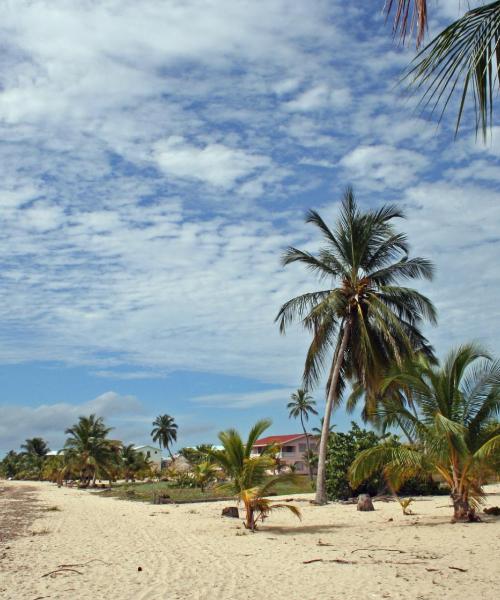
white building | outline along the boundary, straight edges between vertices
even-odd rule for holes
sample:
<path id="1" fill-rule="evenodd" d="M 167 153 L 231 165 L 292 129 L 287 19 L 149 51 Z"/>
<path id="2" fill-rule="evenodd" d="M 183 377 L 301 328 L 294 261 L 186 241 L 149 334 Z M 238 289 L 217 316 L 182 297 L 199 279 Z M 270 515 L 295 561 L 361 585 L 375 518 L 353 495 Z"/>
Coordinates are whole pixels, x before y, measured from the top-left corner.
<path id="1" fill-rule="evenodd" d="M 161 469 L 161 462 L 162 460 L 161 451 L 159 448 L 149 445 L 142 445 L 138 446 L 134 446 L 134 450 L 143 454 L 145 458 L 149 459 L 154 466 L 159 470 Z"/>

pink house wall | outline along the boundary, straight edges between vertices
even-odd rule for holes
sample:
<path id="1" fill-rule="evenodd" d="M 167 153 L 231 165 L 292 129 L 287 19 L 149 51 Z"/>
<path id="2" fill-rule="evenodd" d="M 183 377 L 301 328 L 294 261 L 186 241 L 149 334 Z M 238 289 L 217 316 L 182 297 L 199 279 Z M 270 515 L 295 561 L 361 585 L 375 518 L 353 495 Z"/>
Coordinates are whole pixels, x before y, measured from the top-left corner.
<path id="1" fill-rule="evenodd" d="M 299 473 L 307 473 L 307 467 L 304 460 L 304 453 L 307 452 L 306 436 L 303 435 L 292 440 L 281 443 L 281 449 L 279 456 L 282 461 L 285 465 L 296 465 L 297 471 Z M 318 441 L 315 437 L 309 435 L 309 441 L 310 449 L 317 452 Z M 259 453 L 259 448 L 263 448 L 265 445 L 254 445 L 251 453 L 255 455 Z"/>

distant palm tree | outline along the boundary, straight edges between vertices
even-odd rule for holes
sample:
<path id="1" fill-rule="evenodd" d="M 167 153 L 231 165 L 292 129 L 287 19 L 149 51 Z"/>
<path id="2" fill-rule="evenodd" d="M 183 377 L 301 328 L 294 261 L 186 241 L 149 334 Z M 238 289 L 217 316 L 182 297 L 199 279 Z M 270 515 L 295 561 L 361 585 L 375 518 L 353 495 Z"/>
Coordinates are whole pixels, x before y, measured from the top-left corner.
<path id="1" fill-rule="evenodd" d="M 35 437 L 30 439 L 26 439 L 24 444 L 21 445 L 21 448 L 25 450 L 26 453 L 34 456 L 41 457 L 46 456 L 50 449 L 44 439 L 39 437 Z"/>
<path id="2" fill-rule="evenodd" d="M 293 474 L 284 474 L 269 478 L 268 471 L 274 468 L 275 464 L 276 445 L 271 444 L 263 448 L 261 453 L 257 455 L 252 455 L 252 448 L 264 431 L 271 426 L 271 420 L 260 420 L 251 429 L 245 443 L 235 428 L 220 432 L 218 436 L 223 448 L 208 450 L 207 454 L 212 457 L 213 461 L 221 467 L 231 481 L 222 486 L 233 492 L 244 503 L 246 514 L 245 527 L 253 532 L 256 528 L 258 521 L 264 519 L 272 510 L 285 508 L 300 518 L 300 512 L 296 507 L 285 504 L 271 504 L 264 496 L 271 493 L 276 484 L 282 481 L 289 481 L 294 479 Z"/>
<path id="3" fill-rule="evenodd" d="M 321 436 L 324 422 L 324 418 L 323 416 L 320 420 L 320 426 L 318 427 L 313 427 L 312 429 L 312 433 L 319 439 Z M 331 424 L 329 427 L 329 434 L 333 433 L 336 426 L 335 424 Z"/>
<path id="4" fill-rule="evenodd" d="M 316 403 L 305 389 L 298 389 L 297 391 L 291 394 L 291 401 L 286 405 L 289 410 L 289 418 L 300 418 L 301 424 L 306 441 L 307 449 L 307 456 L 311 457 L 311 452 L 309 439 L 309 435 L 306 430 L 304 420 L 308 421 L 310 415 L 317 415 L 318 413 L 315 407 Z M 308 462 L 310 480 L 313 482 L 313 476 L 312 465 Z"/>
<path id="5" fill-rule="evenodd" d="M 159 415 L 153 422 L 153 430 L 151 431 L 151 435 L 154 442 L 158 442 L 160 446 L 167 450 L 172 460 L 174 459 L 170 449 L 170 445 L 177 440 L 177 435 L 178 425 L 175 423 L 174 418 L 167 414 L 163 415 Z"/>
<path id="6" fill-rule="evenodd" d="M 38 478 L 41 478 L 44 463 L 46 456 L 50 449 L 45 441 L 39 437 L 35 437 L 30 439 L 26 439 L 24 444 L 20 445 L 23 450 L 28 462 L 31 466 L 32 469 L 38 473 Z"/>
<path id="7" fill-rule="evenodd" d="M 67 471 L 75 471 L 79 472 L 81 486 L 86 487 L 99 476 L 111 479 L 119 464 L 120 456 L 121 442 L 108 439 L 108 435 L 112 428 L 106 427 L 102 418 L 92 414 L 88 417 L 81 416 L 76 424 L 64 431 L 69 436 L 66 440 L 63 453 Z"/>
<path id="8" fill-rule="evenodd" d="M 410 477 L 439 474 L 449 487 L 454 510 L 454 521 L 475 520 L 475 512 L 484 495 L 482 487 L 489 478 L 497 475 L 500 462 L 500 424 L 497 419 L 500 412 L 500 361 L 493 361 L 485 350 L 474 344 L 468 344 L 450 352 L 442 366 L 434 366 L 422 360 L 393 371 L 383 382 L 383 389 L 390 389 L 389 397 L 382 403 L 379 410 L 381 419 L 387 427 L 402 423 L 417 442 L 396 447 L 388 441 L 360 453 L 350 468 L 351 482 L 354 488 L 374 472 L 383 471 L 389 483 L 397 490 Z M 398 386 L 404 395 L 410 397 L 405 404 L 393 392 L 394 386 Z"/>
<path id="9" fill-rule="evenodd" d="M 299 320 L 312 334 L 313 338 L 306 359 L 303 378 L 305 388 L 309 389 L 319 380 L 329 354 L 334 350 L 328 380 L 328 390 L 322 435 L 320 440 L 316 492 L 316 502 L 323 505 L 327 500 L 325 481 L 327 447 L 332 407 L 338 404 L 346 379 L 361 382 L 366 390 L 365 400 L 374 403 L 374 391 L 381 375 L 393 361 L 397 362 L 417 350 L 431 352 L 431 347 L 418 329 L 424 320 L 436 321 L 435 309 L 428 299 L 413 289 L 400 286 L 402 280 L 423 278 L 432 279 L 433 264 L 424 258 L 408 258 L 409 249 L 406 235 L 396 232 L 391 222 L 404 215 L 396 206 L 386 205 L 379 209 L 360 212 L 350 187 L 345 191 L 336 228 L 331 230 L 317 212 L 309 210 L 306 220 L 320 230 L 326 242 L 317 255 L 291 247 L 283 254 L 282 265 L 298 262 L 331 284 L 330 288 L 301 295 L 286 302 L 281 308 L 276 318 L 283 334 L 293 321 Z"/>

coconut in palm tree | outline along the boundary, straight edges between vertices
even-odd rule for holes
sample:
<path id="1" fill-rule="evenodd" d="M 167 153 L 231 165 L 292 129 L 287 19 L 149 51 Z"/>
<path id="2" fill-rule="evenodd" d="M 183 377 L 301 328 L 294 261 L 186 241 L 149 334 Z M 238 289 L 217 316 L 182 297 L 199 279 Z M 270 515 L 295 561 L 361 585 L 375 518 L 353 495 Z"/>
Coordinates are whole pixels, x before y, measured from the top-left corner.
<path id="1" fill-rule="evenodd" d="M 427 298 L 415 290 L 402 285 L 403 281 L 421 278 L 432 279 L 433 267 L 429 260 L 421 258 L 409 258 L 409 246 L 405 234 L 396 231 L 392 223 L 396 219 L 405 216 L 396 206 L 386 205 L 377 210 L 360 211 L 351 188 L 347 188 L 342 201 L 339 217 L 334 228 L 330 228 L 316 211 L 309 211 L 306 221 L 319 228 L 325 243 L 316 255 L 291 247 L 285 253 L 282 261 L 285 266 L 297 262 L 302 264 L 327 284 L 325 288 L 293 298 L 282 306 L 276 318 L 283 334 L 292 322 L 299 320 L 312 335 L 312 341 L 306 358 L 303 379 L 305 388 L 310 389 L 319 381 L 327 360 L 330 364 L 327 388 L 327 398 L 319 454 L 316 493 L 316 503 L 326 503 L 325 469 L 328 438 L 332 408 L 338 403 L 347 380 L 361 382 L 366 392 L 366 400 L 373 402 L 375 398 L 373 393 L 381 376 L 392 362 L 399 363 L 416 350 L 431 354 L 432 349 L 419 329 L 424 321 L 436 321 L 435 309 Z"/>

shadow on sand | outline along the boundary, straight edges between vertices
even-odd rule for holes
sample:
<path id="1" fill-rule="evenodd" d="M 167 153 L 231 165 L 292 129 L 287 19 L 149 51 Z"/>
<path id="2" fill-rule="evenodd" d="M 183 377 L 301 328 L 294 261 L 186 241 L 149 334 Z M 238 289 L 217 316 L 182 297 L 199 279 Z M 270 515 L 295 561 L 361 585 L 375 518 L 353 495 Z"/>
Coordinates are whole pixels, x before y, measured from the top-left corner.
<path id="1" fill-rule="evenodd" d="M 317 534 L 326 533 L 347 527 L 350 525 L 340 524 L 314 525 L 299 525 L 295 526 L 281 526 L 263 525 L 258 529 L 263 533 L 271 533 L 283 535 Z"/>

